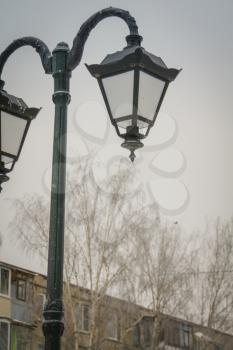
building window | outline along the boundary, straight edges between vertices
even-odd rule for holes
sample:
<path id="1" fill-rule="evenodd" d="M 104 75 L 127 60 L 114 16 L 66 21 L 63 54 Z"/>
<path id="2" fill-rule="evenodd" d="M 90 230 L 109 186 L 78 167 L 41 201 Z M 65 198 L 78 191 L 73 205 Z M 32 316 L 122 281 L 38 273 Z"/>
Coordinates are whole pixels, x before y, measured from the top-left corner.
<path id="1" fill-rule="evenodd" d="M 38 320 L 42 320 L 43 316 L 43 312 L 46 300 L 46 295 L 43 293 L 42 293 L 35 295 L 35 296 L 33 300 L 33 309 L 36 316 Z"/>
<path id="2" fill-rule="evenodd" d="M 11 329 L 11 349 L 18 350 L 30 350 L 32 345 L 32 330 L 29 328 L 25 326 L 15 325 L 17 324 L 12 324 Z"/>
<path id="3" fill-rule="evenodd" d="M 16 293 L 17 299 L 24 301 L 26 301 L 26 295 L 27 285 L 26 280 L 24 280 L 18 279 L 17 282 L 17 295 Z"/>
<path id="4" fill-rule="evenodd" d="M 10 294 L 10 270 L 2 267 L 0 267 L 0 294 L 7 296 L 11 295 Z"/>
<path id="5" fill-rule="evenodd" d="M 223 350 L 223 347 L 220 345 L 215 345 L 214 350 Z"/>
<path id="6" fill-rule="evenodd" d="M 186 324 L 181 324 L 180 327 L 180 344 L 181 348 L 187 348 L 191 345 L 192 335 L 192 330 L 191 326 L 190 326 Z"/>
<path id="7" fill-rule="evenodd" d="M 205 344 L 201 339 L 196 339 L 195 337 L 193 346 L 194 350 L 204 350 L 206 349 L 206 345 Z"/>
<path id="8" fill-rule="evenodd" d="M 138 323 L 134 326 L 133 331 L 133 343 L 135 346 L 139 346 L 140 344 L 140 325 Z"/>
<path id="9" fill-rule="evenodd" d="M 119 328 L 119 321 L 118 317 L 116 313 L 112 313 L 108 320 L 107 327 L 107 336 L 109 339 L 118 340 L 120 339 Z"/>
<path id="10" fill-rule="evenodd" d="M 89 332 L 90 330 L 90 309 L 89 305 L 81 304 L 77 304 L 76 309 L 78 324 L 78 329 L 82 331 Z"/>
<path id="11" fill-rule="evenodd" d="M 150 346 L 151 344 L 151 336 L 150 321 L 148 319 L 144 319 L 146 320 L 143 320 L 143 326 L 144 336 L 144 340 L 145 346 Z"/>
<path id="12" fill-rule="evenodd" d="M 10 325 L 8 321 L 2 320 L 0 318 L 0 350 L 9 350 L 10 340 Z"/>

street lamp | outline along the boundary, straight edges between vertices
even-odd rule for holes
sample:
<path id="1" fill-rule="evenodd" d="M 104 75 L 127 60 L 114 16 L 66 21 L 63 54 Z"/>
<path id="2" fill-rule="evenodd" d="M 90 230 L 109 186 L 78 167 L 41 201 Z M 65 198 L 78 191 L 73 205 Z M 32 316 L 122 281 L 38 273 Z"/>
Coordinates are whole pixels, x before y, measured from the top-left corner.
<path id="1" fill-rule="evenodd" d="M 90 72 L 98 81 L 111 121 L 115 128 L 118 135 L 125 140 L 121 146 L 130 150 L 130 158 L 133 162 L 135 158 L 134 151 L 138 148 L 143 147 L 141 140 L 145 138 L 148 134 L 155 121 L 164 97 L 169 83 L 175 79 L 179 71 L 175 69 L 168 69 L 162 59 L 148 52 L 140 46 L 142 38 L 134 35 L 130 35 L 126 37 L 128 45 L 122 51 L 109 55 L 98 65 L 86 65 Z"/>
<path id="2" fill-rule="evenodd" d="M 97 78 L 112 122 L 119 136 L 124 139 L 122 146 L 130 150 L 130 157 L 133 162 L 135 157 L 134 151 L 138 148 L 143 146 L 141 139 L 145 138 L 154 123 L 169 83 L 174 80 L 179 71 L 174 69 L 168 69 L 161 59 L 145 51 L 141 46 L 142 37 L 138 33 L 138 29 L 135 19 L 126 11 L 111 7 L 102 10 L 91 16 L 81 27 L 74 40 L 71 51 L 66 43 L 59 43 L 52 54 L 44 42 L 34 37 L 23 37 L 12 42 L 0 56 L 0 81 L 1 101 L 0 105 L 1 115 L 1 146 L 0 151 L 1 161 L 0 170 L 1 182 L 8 180 L 6 166 L 8 157 L 12 162 L 11 170 L 19 156 L 30 122 L 37 114 L 39 109 L 29 109 L 22 100 L 9 95 L 3 90 L 4 82 L 1 78 L 3 68 L 10 55 L 18 48 L 28 45 L 36 49 L 40 56 L 43 67 L 46 74 L 52 74 L 54 81 L 53 101 L 55 105 L 55 113 L 51 199 L 48 261 L 47 298 L 43 314 L 43 330 L 45 337 L 45 350 L 61 350 L 61 337 L 64 331 L 63 284 L 64 227 L 65 201 L 66 151 L 67 119 L 67 107 L 70 101 L 69 84 L 72 70 L 78 66 L 81 60 L 85 44 L 91 30 L 103 19 L 112 16 L 118 17 L 124 20 L 128 26 L 130 34 L 126 37 L 127 47 L 120 52 L 107 56 L 101 64 L 87 66 L 92 75 Z M 12 141 L 14 146 L 10 146 Z"/>
<path id="3" fill-rule="evenodd" d="M 36 108 L 29 108 L 23 100 L 12 95 L 7 94 L 4 90 L 0 90 L 0 191 L 2 190 L 1 185 L 4 182 L 9 180 L 9 178 L 6 174 L 13 170 L 15 163 L 18 159 L 24 142 L 32 119 L 34 119 L 40 110 Z"/>

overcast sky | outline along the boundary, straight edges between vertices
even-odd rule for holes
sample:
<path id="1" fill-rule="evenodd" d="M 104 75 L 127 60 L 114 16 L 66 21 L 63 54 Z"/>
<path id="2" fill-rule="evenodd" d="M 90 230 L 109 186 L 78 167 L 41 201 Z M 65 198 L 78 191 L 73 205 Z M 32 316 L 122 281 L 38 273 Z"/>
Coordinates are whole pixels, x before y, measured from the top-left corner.
<path id="1" fill-rule="evenodd" d="M 82 23 L 95 12 L 109 6 L 119 7 L 129 11 L 136 18 L 140 33 L 144 38 L 142 45 L 150 52 L 161 57 L 169 67 L 183 69 L 175 82 L 170 85 L 154 128 L 145 143 L 145 149 L 138 154 L 138 158 L 134 165 L 140 181 L 145 185 L 153 199 L 160 205 L 162 214 L 170 220 L 178 220 L 188 234 L 198 227 L 203 228 L 206 218 L 213 219 L 219 216 L 225 219 L 233 215 L 233 156 L 233 68 L 233 29 L 232 22 L 233 4 L 232 0 L 151 0 L 144 1 L 126 0 L 95 0 L 47 0 L 0 0 L 0 23 L 1 29 L 0 52 L 16 38 L 24 36 L 34 36 L 43 40 L 52 51 L 58 42 L 65 41 L 71 46 L 73 39 Z M 6 83 L 5 88 L 8 92 L 24 98 L 29 106 L 44 107 L 36 119 L 32 124 L 19 160 L 1 194 L 0 207 L 0 229 L 4 238 L 4 244 L 0 252 L 0 260 L 30 268 L 37 268 L 36 262 L 32 263 L 14 244 L 14 239 L 9 239 L 8 225 L 13 215 L 12 201 L 26 194 L 37 193 L 48 197 L 50 182 L 49 169 L 51 165 L 54 109 L 51 99 L 53 84 L 52 77 L 44 74 L 39 57 L 32 48 L 24 47 L 13 54 L 6 64 L 2 77 Z M 103 101 L 96 81 L 91 77 L 84 64 L 99 63 L 107 54 L 124 48 L 128 28 L 120 18 L 108 18 L 100 23 L 92 32 L 86 44 L 81 64 L 72 74 L 71 87 L 72 100 L 69 106 L 68 147 L 68 168 L 78 155 L 97 149 L 99 158 L 106 162 L 118 154 L 127 158 L 129 153 L 120 147 L 121 140 L 115 135 L 115 131 L 109 124 Z M 97 180 L 106 173 L 96 173 Z"/>

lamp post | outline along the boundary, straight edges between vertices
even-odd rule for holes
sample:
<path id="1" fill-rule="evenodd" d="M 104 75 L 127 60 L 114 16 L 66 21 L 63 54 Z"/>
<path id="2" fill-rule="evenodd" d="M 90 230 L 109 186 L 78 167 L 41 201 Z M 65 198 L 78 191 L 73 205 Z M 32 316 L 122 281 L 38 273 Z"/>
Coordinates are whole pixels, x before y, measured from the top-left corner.
<path id="1" fill-rule="evenodd" d="M 66 43 L 59 43 L 51 54 L 45 43 L 35 37 L 26 37 L 15 40 L 0 54 L 0 79 L 3 68 L 9 56 L 18 48 L 28 45 L 36 49 L 40 56 L 43 67 L 46 74 L 52 74 L 54 81 L 53 101 L 55 105 L 55 116 L 53 150 L 53 161 L 51 195 L 49 241 L 47 299 L 44 310 L 43 330 L 45 338 L 45 350 L 61 350 L 61 338 L 64 329 L 63 286 L 64 225 L 65 201 L 66 151 L 67 116 L 67 107 L 70 101 L 69 84 L 72 70 L 78 66 L 81 60 L 85 44 L 91 30 L 103 19 L 114 15 L 124 20 L 128 26 L 130 34 L 126 37 L 127 45 L 122 51 L 107 56 L 100 65 L 93 65 L 87 66 L 92 75 L 97 78 L 100 86 L 111 121 L 120 137 L 124 139 L 122 146 L 130 150 L 130 158 L 133 162 L 135 156 L 134 151 L 138 148 L 143 146 L 141 140 L 146 137 L 154 123 L 169 83 L 176 78 L 179 71 L 175 69 L 168 69 L 161 59 L 145 51 L 141 46 L 142 37 L 138 33 L 138 29 L 135 19 L 126 11 L 111 7 L 102 10 L 91 16 L 81 27 L 74 40 L 71 51 Z M 40 110 L 33 108 L 28 108 L 22 99 L 9 95 L 4 89 L 4 81 L 0 80 L 0 184 L 9 179 L 6 174 L 12 170 L 21 150 L 31 121 Z"/>

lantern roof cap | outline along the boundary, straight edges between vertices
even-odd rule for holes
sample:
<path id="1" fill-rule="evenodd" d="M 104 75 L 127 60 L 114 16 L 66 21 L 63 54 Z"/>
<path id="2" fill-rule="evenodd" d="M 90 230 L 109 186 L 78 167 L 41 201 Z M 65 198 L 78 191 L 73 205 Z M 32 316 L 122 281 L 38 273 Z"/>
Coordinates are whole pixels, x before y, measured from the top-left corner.
<path id="1" fill-rule="evenodd" d="M 34 119 L 40 110 L 40 109 L 32 107 L 33 108 L 29 108 L 22 98 L 19 98 L 13 95 L 8 94 L 5 90 L 0 90 L 0 110 L 7 112 L 11 114 L 19 116 L 26 119 L 30 120 Z"/>
<path id="2" fill-rule="evenodd" d="M 123 50 L 119 51 L 116 52 L 112 54 L 108 54 L 105 58 L 101 63 L 101 64 L 105 64 L 112 63 L 117 60 L 122 59 L 126 56 L 135 52 L 136 51 L 140 52 L 140 51 L 144 54 L 149 56 L 154 62 L 162 66 L 163 67 L 167 68 L 167 67 L 161 58 L 150 53 L 146 51 L 143 47 L 139 46 L 126 46 Z"/>
<path id="3" fill-rule="evenodd" d="M 100 64 L 86 65 L 91 74 L 96 78 L 100 78 L 113 75 L 119 73 L 132 69 L 137 68 L 141 69 L 166 81 L 170 82 L 174 80 L 180 71 L 181 70 L 173 69 L 174 68 L 169 69 L 160 57 L 154 55 L 145 50 L 144 48 L 138 45 L 133 46 L 128 46 L 123 49 L 112 54 L 108 54 Z"/>

